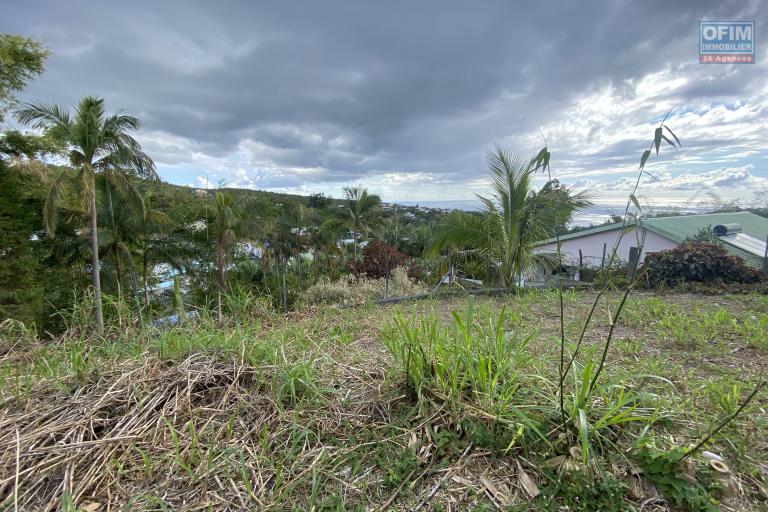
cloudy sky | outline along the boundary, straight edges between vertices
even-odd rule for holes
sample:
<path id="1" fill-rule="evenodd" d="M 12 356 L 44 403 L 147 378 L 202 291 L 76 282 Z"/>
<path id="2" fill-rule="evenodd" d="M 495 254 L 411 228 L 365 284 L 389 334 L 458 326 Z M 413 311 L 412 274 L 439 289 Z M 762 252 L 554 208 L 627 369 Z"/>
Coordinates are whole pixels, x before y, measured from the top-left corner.
<path id="1" fill-rule="evenodd" d="M 43 41 L 52 51 L 45 75 L 28 87 L 21 99 L 54 101 L 71 105 L 86 93 L 105 97 L 109 108 L 127 110 L 145 122 L 139 137 L 166 181 L 197 186 L 225 180 L 232 186 L 307 194 L 317 192 L 338 196 L 345 185 L 364 184 L 387 200 L 471 199 L 486 190 L 485 154 L 496 142 L 526 153 L 536 152 L 545 136 L 552 154 L 554 175 L 574 187 L 591 187 L 600 201 L 613 202 L 626 196 L 628 184 L 661 116 L 677 105 L 668 123 L 683 141 L 683 152 L 666 151 L 646 168 L 655 175 L 640 187 L 647 201 L 659 204 L 694 202 L 710 193 L 749 202 L 755 193 L 768 190 L 768 46 L 768 1 L 581 1 L 559 2 L 459 1 L 143 2 L 0 0 L 0 32 L 20 33 Z M 756 21 L 756 65 L 706 65 L 698 63 L 699 20 Z"/>

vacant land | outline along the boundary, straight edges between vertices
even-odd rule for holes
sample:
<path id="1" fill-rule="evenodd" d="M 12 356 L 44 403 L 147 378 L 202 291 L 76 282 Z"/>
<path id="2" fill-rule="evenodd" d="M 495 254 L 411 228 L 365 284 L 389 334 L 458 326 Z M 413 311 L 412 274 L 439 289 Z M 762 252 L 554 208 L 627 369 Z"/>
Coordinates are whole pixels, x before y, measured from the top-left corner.
<path id="1" fill-rule="evenodd" d="M 761 510 L 768 495 L 768 418 L 764 392 L 703 448 L 721 457 L 726 467 L 712 463 L 699 450 L 669 470 L 665 456 L 692 446 L 739 406 L 761 379 L 768 362 L 768 297 L 757 295 L 634 294 L 617 324 L 603 371 L 588 394 L 620 296 L 612 293 L 600 300 L 574 366 L 564 382 L 562 409 L 559 394 L 559 303 L 556 292 L 539 292 L 510 297 L 438 300 L 392 306 L 349 309 L 323 308 L 282 317 L 245 304 L 239 320 L 223 327 L 207 320 L 162 331 L 145 329 L 115 333 L 102 342 L 74 332 L 54 343 L 42 343 L 6 323 L 0 353 L 0 510 L 23 510 L 646 510 Z M 565 292 L 566 359 L 571 355 L 594 297 L 593 292 Z"/>

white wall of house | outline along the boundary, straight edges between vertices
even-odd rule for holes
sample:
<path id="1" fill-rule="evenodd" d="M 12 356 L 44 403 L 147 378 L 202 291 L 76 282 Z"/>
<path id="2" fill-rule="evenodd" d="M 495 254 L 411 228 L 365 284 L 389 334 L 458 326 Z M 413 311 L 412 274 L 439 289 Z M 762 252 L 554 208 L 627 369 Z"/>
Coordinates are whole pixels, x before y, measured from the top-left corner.
<path id="1" fill-rule="evenodd" d="M 561 242 L 561 250 L 565 259 L 568 264 L 578 265 L 579 259 L 579 249 L 581 249 L 586 264 L 599 264 L 602 257 L 604 244 L 606 244 L 606 260 L 608 260 L 619 233 L 618 229 L 588 235 L 575 237 Z M 675 248 L 679 244 L 648 230 L 643 229 L 639 232 L 645 232 L 645 238 L 643 256 L 651 253 Z M 630 247 L 637 246 L 637 228 L 625 232 L 617 251 L 617 258 L 626 262 L 629 258 Z M 537 252 L 554 252 L 557 244 L 554 242 L 537 247 Z"/>

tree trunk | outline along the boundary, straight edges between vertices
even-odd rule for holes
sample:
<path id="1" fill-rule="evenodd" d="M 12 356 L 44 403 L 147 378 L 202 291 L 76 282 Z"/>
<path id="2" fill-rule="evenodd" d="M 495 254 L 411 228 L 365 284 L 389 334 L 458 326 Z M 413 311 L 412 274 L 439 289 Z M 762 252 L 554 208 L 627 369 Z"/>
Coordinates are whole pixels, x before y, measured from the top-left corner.
<path id="1" fill-rule="evenodd" d="M 144 288 L 143 292 L 144 298 L 144 303 L 147 308 L 149 308 L 149 292 L 148 283 L 149 279 L 148 264 L 148 256 L 145 250 L 142 257 L 142 275 Z"/>
<path id="2" fill-rule="evenodd" d="M 115 265 L 117 281 L 118 299 L 122 300 L 122 266 L 120 260 L 120 256 L 118 251 L 116 248 L 115 255 Z"/>
<path id="3" fill-rule="evenodd" d="M 300 291 L 303 287 L 302 275 L 301 264 L 301 255 L 300 252 L 297 256 L 297 265 L 298 285 Z"/>
<path id="4" fill-rule="evenodd" d="M 319 251 L 317 247 L 316 246 L 313 256 L 314 278 L 314 280 L 316 283 L 319 277 Z"/>
<path id="5" fill-rule="evenodd" d="M 97 210 L 95 185 L 90 198 L 90 226 L 91 230 L 90 237 L 92 256 L 92 280 L 94 289 L 95 315 L 95 326 L 98 334 L 102 334 L 104 330 L 104 325 L 102 304 L 100 280 L 99 254 L 98 251 L 98 227 Z"/>
<path id="6" fill-rule="evenodd" d="M 218 281 L 217 304 L 217 318 L 220 323 L 223 319 L 222 302 L 222 295 L 224 290 L 225 284 L 224 262 L 223 245 L 221 240 L 217 237 L 216 246 L 216 253 L 217 267 Z"/>
<path id="7" fill-rule="evenodd" d="M 107 199 L 108 210 L 110 218 L 113 240 L 115 239 L 117 231 L 114 215 L 114 210 L 111 185 L 107 176 L 104 176 Z M 117 283 L 118 297 L 122 301 L 122 283 L 123 279 L 122 272 L 122 267 L 120 259 L 119 244 L 113 244 L 114 251 Z"/>
<path id="8" fill-rule="evenodd" d="M 277 290 L 279 295 L 278 300 L 279 304 L 278 305 L 282 303 L 282 286 L 281 279 L 280 254 L 276 247 L 273 256 L 274 268 L 276 279 Z"/>
<path id="9" fill-rule="evenodd" d="M 288 313 L 287 294 L 287 289 L 286 278 L 287 266 L 286 262 L 287 258 L 283 258 L 283 271 L 282 275 L 283 291 L 283 307 L 284 313 Z"/>
<path id="10" fill-rule="evenodd" d="M 358 245 L 357 236 L 358 230 L 357 232 L 356 226 L 353 230 L 353 272 L 356 276 L 357 274 L 357 249 Z"/>
<path id="11" fill-rule="evenodd" d="M 269 262 L 268 257 L 267 250 L 266 246 L 262 251 L 261 263 L 262 275 L 262 282 L 264 289 L 268 291 L 269 289 L 267 275 Z"/>

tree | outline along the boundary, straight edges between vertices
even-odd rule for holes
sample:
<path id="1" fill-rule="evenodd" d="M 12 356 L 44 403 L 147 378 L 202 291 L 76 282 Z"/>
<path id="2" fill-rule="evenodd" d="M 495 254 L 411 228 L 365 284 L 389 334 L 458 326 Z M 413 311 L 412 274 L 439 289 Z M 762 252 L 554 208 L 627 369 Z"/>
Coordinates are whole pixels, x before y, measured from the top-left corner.
<path id="1" fill-rule="evenodd" d="M 312 224 L 309 229 L 308 238 L 308 244 L 312 249 L 315 280 L 319 278 L 319 267 L 322 255 L 325 255 L 330 262 L 333 269 L 336 269 L 332 259 L 341 253 L 337 245 L 337 241 L 341 238 L 344 227 L 337 217 L 332 216 L 324 218 L 320 215 L 316 214 L 312 216 Z"/>
<path id="2" fill-rule="evenodd" d="M 347 207 L 344 212 L 344 216 L 347 224 L 352 232 L 353 240 L 353 271 L 357 275 L 357 268 L 358 240 L 363 230 L 367 231 L 377 227 L 382 223 L 381 210 L 381 199 L 376 195 L 369 195 L 367 189 L 359 187 L 346 187 L 344 190 L 347 203 Z"/>
<path id="3" fill-rule="evenodd" d="M 310 195 L 308 201 L 308 207 L 315 209 L 322 209 L 326 208 L 331 205 L 331 200 L 322 193 L 316 193 Z"/>
<path id="4" fill-rule="evenodd" d="M 218 281 L 217 304 L 217 316 L 219 321 L 223 320 L 222 303 L 222 298 L 226 285 L 226 267 L 228 263 L 228 258 L 237 241 L 247 229 L 244 220 L 244 205 L 237 202 L 234 195 L 228 192 L 216 191 L 214 199 L 214 218 L 211 226 L 215 236 L 216 266 Z"/>
<path id="5" fill-rule="evenodd" d="M 478 196 L 483 211 L 482 215 L 460 212 L 454 212 L 448 215 L 438 232 L 431 251 L 435 254 L 454 245 L 463 248 L 459 255 L 475 264 L 477 269 L 483 272 L 487 279 L 495 281 L 506 287 L 511 287 L 520 281 L 522 274 L 537 263 L 551 264 L 551 255 L 534 253 L 534 249 L 537 242 L 549 237 L 553 228 L 571 217 L 574 212 L 590 204 L 585 193 L 573 194 L 557 193 L 553 209 L 552 198 L 535 192 L 532 186 L 535 168 L 531 162 L 498 146 L 489 154 L 487 160 L 493 194 L 489 197 Z"/>
<path id="6" fill-rule="evenodd" d="M 546 227 L 546 238 L 551 238 L 556 236 L 556 234 L 565 234 L 568 230 L 567 224 L 571 219 L 572 213 L 562 206 L 569 204 L 572 197 L 576 197 L 572 189 L 561 183 L 556 178 L 544 184 L 542 188 L 532 194 L 532 200 L 538 202 L 538 208 L 546 210 L 552 208 L 554 204 L 558 209 L 557 221 L 555 224 L 555 218 L 554 211 L 547 212 L 552 218 L 552 223 Z"/>
<path id="7" fill-rule="evenodd" d="M 149 279 L 153 265 L 160 260 L 170 264 L 178 270 L 181 266 L 181 258 L 191 253 L 188 242 L 183 235 L 183 231 L 171 216 L 165 214 L 154 206 L 154 198 L 150 191 L 144 195 L 145 212 L 143 216 L 137 218 L 138 224 L 137 229 L 138 233 L 136 247 L 137 252 L 141 261 L 143 290 L 143 299 L 145 307 L 149 307 L 150 303 L 149 296 Z"/>
<path id="8" fill-rule="evenodd" d="M 395 214 L 383 221 L 380 230 L 379 236 L 388 244 L 399 250 L 402 250 L 403 236 L 403 232 L 405 227 L 401 216 L 397 211 Z"/>
<path id="9" fill-rule="evenodd" d="M 131 288 L 135 294 L 137 288 L 134 255 L 136 246 L 139 240 L 141 222 L 146 215 L 146 210 L 142 195 L 136 190 L 131 188 L 129 193 L 123 193 L 119 191 L 113 191 L 113 186 L 106 174 L 98 175 L 96 180 L 97 194 L 106 198 L 106 202 L 99 209 L 99 223 L 102 227 L 99 232 L 99 252 L 103 261 L 111 261 L 114 265 L 118 296 L 122 297 L 125 270 L 130 271 L 131 281 Z"/>
<path id="10" fill-rule="evenodd" d="M 2 122 L 5 109 L 15 101 L 14 94 L 22 90 L 28 81 L 42 74 L 44 70 L 44 63 L 50 52 L 38 42 L 22 36 L 9 34 L 0 34 L 0 122 Z"/>
<path id="11" fill-rule="evenodd" d="M 135 117 L 119 113 L 108 116 L 105 112 L 103 99 L 87 96 L 79 102 L 73 117 L 67 109 L 55 104 L 28 103 L 16 112 L 19 121 L 44 130 L 46 134 L 61 142 L 66 148 L 70 162 L 76 173 L 75 180 L 81 205 L 88 213 L 90 234 L 92 275 L 95 304 L 95 325 L 97 332 L 102 333 L 104 325 L 101 296 L 100 267 L 98 244 L 98 220 L 96 182 L 96 174 L 103 174 L 109 184 L 129 193 L 131 187 L 128 177 L 134 175 L 144 178 L 157 179 L 153 162 L 130 133 L 141 128 L 141 122 Z M 70 173 L 64 171 L 53 181 L 43 210 L 47 230 L 53 235 L 55 228 L 56 210 L 64 198 Z"/>
<path id="12" fill-rule="evenodd" d="M 7 167 L 4 161 L 0 158 L 0 204 L 3 208 L 0 212 L 0 255 L 0 319 L 11 318 L 21 321 L 28 325 L 39 319 L 43 304 L 43 284 L 37 280 L 39 257 L 36 250 L 36 243 L 30 239 L 43 227 L 38 210 L 43 198 L 30 189 L 30 180 L 24 178 L 23 174 Z"/>

